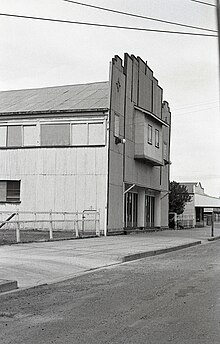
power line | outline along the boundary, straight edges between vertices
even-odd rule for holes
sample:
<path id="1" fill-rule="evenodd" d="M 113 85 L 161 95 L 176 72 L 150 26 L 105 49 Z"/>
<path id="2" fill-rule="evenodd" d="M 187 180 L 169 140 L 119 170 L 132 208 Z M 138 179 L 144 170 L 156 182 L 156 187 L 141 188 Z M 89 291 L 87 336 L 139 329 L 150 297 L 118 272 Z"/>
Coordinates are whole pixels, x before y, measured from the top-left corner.
<path id="1" fill-rule="evenodd" d="M 182 116 L 186 116 L 185 115 L 197 112 L 202 112 L 212 109 L 219 108 L 219 106 L 215 106 L 213 107 L 205 108 L 197 110 L 195 110 L 187 112 L 182 113 L 177 115 L 175 118 L 178 118 Z"/>
<path id="2" fill-rule="evenodd" d="M 194 105 L 190 105 L 180 108 L 175 108 L 171 110 L 174 111 L 179 111 L 185 109 L 187 109 L 193 107 L 197 107 L 201 105 L 204 105 L 216 103 L 218 102 L 219 104 L 219 100 L 217 100 L 213 101 L 207 102 L 195 104 Z"/>
<path id="3" fill-rule="evenodd" d="M 213 7 L 216 7 L 216 5 L 201 1 L 195 0 L 190 0 L 190 1 L 202 4 Z"/>
<path id="4" fill-rule="evenodd" d="M 62 1 L 78 5 L 92 8 L 108 12 L 125 15 L 127 16 L 139 18 L 153 21 L 179 26 L 189 28 L 196 29 L 213 32 L 217 32 L 216 30 L 204 28 L 201 27 L 184 24 L 164 20 L 150 17 L 145 16 L 131 13 L 117 10 L 93 5 L 80 2 L 71 0 L 64 0 Z"/>
<path id="5" fill-rule="evenodd" d="M 139 27 L 122 26 L 116 25 L 102 24 L 98 23 L 84 22 L 65 20 L 57 19 L 41 17 L 29 16 L 13 14 L 4 13 L 0 13 L 0 16 L 11 17 L 27 19 L 43 21 L 54 22 L 65 23 L 69 24 L 84 25 L 88 26 L 101 27 L 112 28 L 129 30 L 140 31 L 154 32 L 163 33 L 167 33 L 185 35 L 197 36 L 214 37 L 219 37 L 216 35 L 212 34 L 194 33 L 179 31 L 173 31 L 165 30 L 151 29 Z"/>

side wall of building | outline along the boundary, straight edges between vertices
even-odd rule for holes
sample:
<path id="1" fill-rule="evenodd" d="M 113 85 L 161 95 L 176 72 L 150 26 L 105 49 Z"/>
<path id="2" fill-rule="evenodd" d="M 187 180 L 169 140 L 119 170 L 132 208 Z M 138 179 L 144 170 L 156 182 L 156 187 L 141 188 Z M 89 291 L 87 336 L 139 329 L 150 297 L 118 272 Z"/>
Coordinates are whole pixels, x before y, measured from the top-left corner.
<path id="1" fill-rule="evenodd" d="M 122 60 L 118 57 L 117 57 L 112 60 L 110 67 L 110 82 L 111 86 L 110 97 L 110 107 L 109 130 L 109 154 L 108 185 L 108 218 L 107 222 L 108 232 L 118 232 L 123 231 L 123 215 L 124 211 L 123 198 L 123 144 L 116 144 L 115 141 L 116 138 L 115 133 L 116 126 L 117 128 L 119 137 L 124 137 L 124 108 L 125 104 L 124 100 L 125 84 L 125 76 L 123 72 Z M 117 119 L 118 123 L 115 123 Z"/>
<path id="2" fill-rule="evenodd" d="M 185 208 L 182 216 L 184 217 L 182 218 L 188 219 L 192 221 L 192 226 L 195 227 L 196 223 L 196 218 L 195 203 L 194 194 L 193 193 L 189 195 L 191 196 L 191 201 L 186 203 L 185 206 Z"/>

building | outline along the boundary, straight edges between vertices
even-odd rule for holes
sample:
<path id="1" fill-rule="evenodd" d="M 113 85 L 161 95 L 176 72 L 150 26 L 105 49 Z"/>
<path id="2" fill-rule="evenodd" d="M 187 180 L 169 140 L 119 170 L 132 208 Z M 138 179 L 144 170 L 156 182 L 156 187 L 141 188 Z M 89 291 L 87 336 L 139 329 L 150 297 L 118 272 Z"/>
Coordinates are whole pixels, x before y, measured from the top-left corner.
<path id="1" fill-rule="evenodd" d="M 193 227 L 202 227 L 207 224 L 210 224 L 210 218 L 212 213 L 215 212 L 216 219 L 219 218 L 218 214 L 220 211 L 220 198 L 215 197 L 207 195 L 204 190 L 200 182 L 182 182 L 179 184 L 186 186 L 187 190 L 191 197 L 191 201 L 186 203 L 184 213 L 179 217 L 187 221 L 187 218 Z"/>
<path id="2" fill-rule="evenodd" d="M 110 67 L 110 81 L 86 84 L 0 92 L 0 211 L 6 210 L 12 213 L 16 209 L 20 211 L 82 211 L 86 209 L 100 210 L 100 226 L 102 234 L 121 233 L 126 228 L 149 228 L 153 227 L 168 228 L 168 196 L 170 149 L 170 130 L 171 116 L 168 103 L 163 100 L 163 92 L 149 67 L 141 58 L 125 54 L 124 62 L 117 56 L 113 57 Z"/>

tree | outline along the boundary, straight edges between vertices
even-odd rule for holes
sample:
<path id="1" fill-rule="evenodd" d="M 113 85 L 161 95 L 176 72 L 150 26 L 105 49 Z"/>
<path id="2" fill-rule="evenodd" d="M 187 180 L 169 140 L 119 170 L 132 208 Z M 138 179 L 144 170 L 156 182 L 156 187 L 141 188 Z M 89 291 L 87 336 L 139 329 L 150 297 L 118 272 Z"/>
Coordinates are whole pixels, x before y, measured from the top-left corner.
<path id="1" fill-rule="evenodd" d="M 189 193 L 188 192 L 187 187 L 183 185 L 180 185 L 180 183 L 173 181 L 171 181 L 169 187 L 170 192 L 169 195 L 169 211 L 177 213 L 178 215 L 183 213 L 184 212 L 185 204 L 190 201 L 191 201 L 191 197 Z"/>

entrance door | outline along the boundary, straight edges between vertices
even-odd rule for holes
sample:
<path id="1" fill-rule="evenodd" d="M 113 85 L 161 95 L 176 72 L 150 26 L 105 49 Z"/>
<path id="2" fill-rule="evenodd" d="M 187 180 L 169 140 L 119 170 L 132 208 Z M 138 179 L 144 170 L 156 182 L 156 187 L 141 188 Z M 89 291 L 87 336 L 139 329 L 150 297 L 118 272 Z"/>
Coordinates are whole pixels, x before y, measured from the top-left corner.
<path id="1" fill-rule="evenodd" d="M 196 225 L 199 226 L 203 226 L 204 224 L 204 217 L 203 208 L 201 207 L 197 207 L 195 208 L 196 212 Z"/>
<path id="2" fill-rule="evenodd" d="M 138 194 L 136 193 L 127 192 L 125 195 L 125 215 L 124 213 L 125 219 L 125 227 L 132 228 L 136 228 L 137 226 L 137 214 Z"/>
<path id="3" fill-rule="evenodd" d="M 145 226 L 148 228 L 153 228 L 154 226 L 154 222 L 155 204 L 155 197 L 146 195 L 145 198 Z"/>

